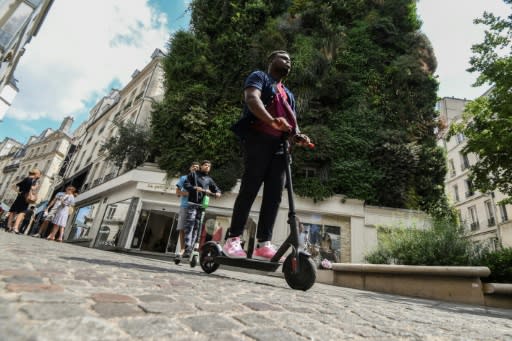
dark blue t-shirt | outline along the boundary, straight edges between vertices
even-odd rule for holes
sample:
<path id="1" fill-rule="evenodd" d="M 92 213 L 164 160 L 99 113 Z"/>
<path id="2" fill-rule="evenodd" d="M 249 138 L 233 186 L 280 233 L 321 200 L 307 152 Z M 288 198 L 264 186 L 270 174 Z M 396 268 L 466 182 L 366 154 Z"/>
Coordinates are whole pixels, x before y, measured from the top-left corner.
<path id="1" fill-rule="evenodd" d="M 261 99 L 264 105 L 266 106 L 271 103 L 277 91 L 276 87 L 277 81 L 273 79 L 270 75 L 263 71 L 257 70 L 250 74 L 245 81 L 244 86 L 244 90 L 251 87 L 255 88 L 261 91 Z M 251 124 L 258 118 L 251 112 L 246 103 L 244 105 L 242 118 L 233 125 L 231 129 L 240 137 L 244 137 L 249 129 Z M 288 88 L 284 87 L 286 93 L 288 98 L 288 102 L 295 113 L 295 99 L 293 94 Z"/>

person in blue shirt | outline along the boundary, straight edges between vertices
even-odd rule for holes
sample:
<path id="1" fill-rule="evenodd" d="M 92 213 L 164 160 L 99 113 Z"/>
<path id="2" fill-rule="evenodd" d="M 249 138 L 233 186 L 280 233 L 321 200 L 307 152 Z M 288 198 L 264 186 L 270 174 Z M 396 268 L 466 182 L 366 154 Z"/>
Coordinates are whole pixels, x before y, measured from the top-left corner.
<path id="1" fill-rule="evenodd" d="M 177 231 L 179 231 L 180 253 L 181 255 L 185 249 L 185 222 L 187 214 L 188 201 L 188 197 L 189 193 L 184 187 L 185 182 L 187 178 L 187 175 L 182 175 L 179 179 L 176 185 L 176 193 L 180 199 L 180 206 L 177 227 Z M 190 173 L 193 173 L 199 170 L 199 162 L 192 162 L 189 169 Z"/>

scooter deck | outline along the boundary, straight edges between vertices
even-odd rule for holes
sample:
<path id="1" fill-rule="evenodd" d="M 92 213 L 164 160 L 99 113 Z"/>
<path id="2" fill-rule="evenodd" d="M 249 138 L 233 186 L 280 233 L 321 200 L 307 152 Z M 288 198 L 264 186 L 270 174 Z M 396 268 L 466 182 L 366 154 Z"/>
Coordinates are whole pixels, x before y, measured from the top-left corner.
<path id="1" fill-rule="evenodd" d="M 216 256 L 215 259 L 215 263 L 223 265 L 238 267 L 248 268 L 257 270 L 266 271 L 272 272 L 277 270 L 282 263 L 276 262 L 272 262 L 253 259 L 247 258 L 231 258 L 224 256 Z"/>

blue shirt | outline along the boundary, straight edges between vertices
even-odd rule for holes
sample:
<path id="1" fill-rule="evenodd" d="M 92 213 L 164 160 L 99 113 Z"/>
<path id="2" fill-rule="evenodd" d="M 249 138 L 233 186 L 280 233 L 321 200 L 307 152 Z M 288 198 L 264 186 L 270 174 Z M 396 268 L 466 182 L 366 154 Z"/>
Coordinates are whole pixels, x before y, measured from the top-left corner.
<path id="1" fill-rule="evenodd" d="M 277 89 L 276 87 L 277 81 L 273 79 L 270 75 L 263 71 L 257 70 L 250 74 L 245 81 L 244 85 L 244 89 L 252 87 L 261 91 L 261 99 L 264 105 L 266 106 L 271 103 L 276 93 Z M 240 137 L 244 138 L 252 123 L 257 119 L 253 113 L 249 110 L 248 106 L 244 104 L 243 114 L 241 119 L 234 124 L 231 128 L 232 131 Z M 284 89 L 288 98 L 288 103 L 295 114 L 296 108 L 294 96 L 288 88 L 284 87 Z"/>
<path id="2" fill-rule="evenodd" d="M 185 187 L 184 189 L 184 184 L 187 177 L 187 175 L 184 175 L 180 177 L 176 185 L 180 191 L 186 191 Z M 184 208 L 188 207 L 188 195 L 186 196 L 181 196 L 180 199 L 180 207 L 184 207 Z"/>

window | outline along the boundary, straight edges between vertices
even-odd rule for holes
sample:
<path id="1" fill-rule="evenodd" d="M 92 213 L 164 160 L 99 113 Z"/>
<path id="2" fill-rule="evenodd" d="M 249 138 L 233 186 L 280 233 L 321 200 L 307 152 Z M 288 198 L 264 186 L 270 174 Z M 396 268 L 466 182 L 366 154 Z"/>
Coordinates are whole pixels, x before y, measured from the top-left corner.
<path id="1" fill-rule="evenodd" d="M 0 46 L 3 50 L 7 50 L 10 45 L 12 41 L 16 36 L 32 13 L 33 8 L 24 2 L 20 2 L 17 6 L 13 1 L 10 1 L 10 6 L 5 3 L 0 4 L 0 8 L 7 11 L 3 13 L 9 16 L 4 25 L 0 29 Z M 0 16 L 0 22 L 2 22 L 4 18 Z"/>
<path id="2" fill-rule="evenodd" d="M 484 204 L 485 204 L 488 221 L 488 226 L 491 227 L 496 225 L 496 221 L 494 213 L 494 209 L 491 200 L 486 200 Z"/>
<path id="3" fill-rule="evenodd" d="M 456 175 L 455 167 L 453 159 L 450 159 L 449 162 L 449 168 L 450 176 L 452 176 L 452 177 Z"/>
<path id="4" fill-rule="evenodd" d="M 469 160 L 467 154 L 460 153 L 461 159 L 461 170 L 463 171 L 469 168 L 470 166 Z"/>
<path id="5" fill-rule="evenodd" d="M 466 188 L 466 192 L 465 194 L 466 198 L 471 196 L 474 195 L 473 185 L 472 184 L 471 180 L 467 179 L 469 180 L 465 180 Z"/>
<path id="6" fill-rule="evenodd" d="M 508 216 L 507 212 L 506 205 L 502 204 L 499 205 L 501 221 L 504 222 L 504 221 L 508 221 Z"/>
<path id="7" fill-rule="evenodd" d="M 459 202 L 460 200 L 458 186 L 456 185 L 453 186 L 454 196 L 455 202 Z"/>
<path id="8" fill-rule="evenodd" d="M 456 138 L 458 144 L 462 143 L 465 139 L 465 137 L 463 133 L 457 133 Z"/>
<path id="9" fill-rule="evenodd" d="M 114 218 L 117 208 L 117 206 L 115 205 L 111 205 L 113 206 L 110 206 L 107 212 L 106 219 L 111 220 Z"/>
<path id="10" fill-rule="evenodd" d="M 468 207 L 468 215 L 469 217 L 471 230 L 474 231 L 479 229 L 479 223 L 477 214 L 476 210 L 476 206 L 470 206 L 472 207 Z"/>

